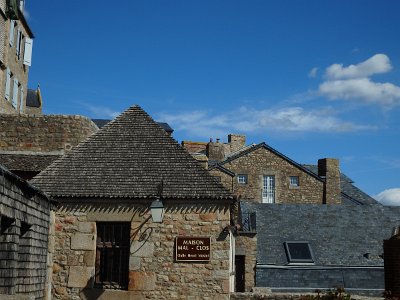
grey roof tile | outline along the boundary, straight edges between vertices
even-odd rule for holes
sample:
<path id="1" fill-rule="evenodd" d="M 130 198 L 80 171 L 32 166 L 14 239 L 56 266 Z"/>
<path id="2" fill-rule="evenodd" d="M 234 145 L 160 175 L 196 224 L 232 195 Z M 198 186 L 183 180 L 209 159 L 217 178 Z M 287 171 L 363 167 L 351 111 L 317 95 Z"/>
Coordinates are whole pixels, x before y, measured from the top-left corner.
<path id="1" fill-rule="evenodd" d="M 35 177 L 32 182 L 46 192 L 55 197 L 73 197 L 142 198 L 155 197 L 157 193 L 157 188 L 161 181 L 164 180 L 163 197 L 170 198 L 188 198 L 233 199 L 232 195 L 219 183 L 186 151 L 172 138 L 145 112 L 138 106 L 133 106 L 98 131 Z"/>
<path id="2" fill-rule="evenodd" d="M 8 154 L 0 153 L 0 164 L 4 165 L 8 169 L 14 171 L 31 171 L 38 172 L 43 170 L 52 163 L 52 162 L 61 157 L 61 155 L 56 155 L 34 154 Z"/>
<path id="3" fill-rule="evenodd" d="M 269 264 L 284 265 L 288 263 L 283 245 L 284 241 L 309 241 L 315 256 L 316 265 L 349 266 L 383 266 L 383 261 L 380 256 L 383 252 L 383 240 L 391 237 L 393 228 L 400 224 L 400 207 L 390 207 L 371 205 L 355 206 L 331 205 L 305 204 L 289 205 L 242 203 L 242 211 L 255 211 L 257 215 L 257 234 L 258 252 L 257 263 L 262 264 Z M 369 258 L 365 257 L 366 253 L 370 254 Z"/>

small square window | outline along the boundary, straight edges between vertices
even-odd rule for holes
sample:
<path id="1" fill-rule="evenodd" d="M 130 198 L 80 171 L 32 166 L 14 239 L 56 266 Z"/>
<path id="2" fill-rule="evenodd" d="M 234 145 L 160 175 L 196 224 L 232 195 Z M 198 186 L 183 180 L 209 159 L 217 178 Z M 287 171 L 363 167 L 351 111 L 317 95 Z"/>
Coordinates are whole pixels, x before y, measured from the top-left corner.
<path id="1" fill-rule="evenodd" d="M 238 177 L 238 183 L 241 184 L 247 184 L 248 180 L 248 178 L 247 174 L 238 174 L 237 179 Z"/>
<path id="2" fill-rule="evenodd" d="M 309 243 L 305 241 L 291 241 L 289 242 L 285 242 L 284 244 L 287 256 L 289 263 L 314 263 L 314 258 Z"/>
<path id="3" fill-rule="evenodd" d="M 299 185 L 299 177 L 297 176 L 290 176 L 290 186 L 294 187 L 298 187 Z"/>

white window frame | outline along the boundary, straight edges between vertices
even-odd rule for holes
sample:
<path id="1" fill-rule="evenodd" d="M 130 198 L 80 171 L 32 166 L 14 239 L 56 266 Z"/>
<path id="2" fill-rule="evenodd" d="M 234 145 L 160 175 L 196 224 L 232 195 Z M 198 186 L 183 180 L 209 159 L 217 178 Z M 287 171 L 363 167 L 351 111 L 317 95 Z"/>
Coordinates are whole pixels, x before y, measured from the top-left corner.
<path id="1" fill-rule="evenodd" d="M 299 187 L 300 183 L 299 185 L 299 176 L 291 176 L 289 177 L 290 187 Z"/>
<path id="2" fill-rule="evenodd" d="M 237 182 L 240 184 L 247 184 L 248 180 L 248 175 L 246 174 L 238 174 L 237 177 Z"/>
<path id="3" fill-rule="evenodd" d="M 275 182 L 275 175 L 265 175 L 263 176 L 262 187 L 262 202 L 265 203 L 275 203 L 275 199 L 276 195 L 275 190 L 276 187 Z"/>

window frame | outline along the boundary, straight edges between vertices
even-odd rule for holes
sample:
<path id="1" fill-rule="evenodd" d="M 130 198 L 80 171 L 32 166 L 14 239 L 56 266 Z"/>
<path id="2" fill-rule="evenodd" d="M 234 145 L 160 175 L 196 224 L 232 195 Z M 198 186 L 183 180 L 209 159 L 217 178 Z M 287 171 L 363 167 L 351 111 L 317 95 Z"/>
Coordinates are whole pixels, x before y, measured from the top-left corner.
<path id="1" fill-rule="evenodd" d="M 289 185 L 290 187 L 294 187 L 295 188 L 300 186 L 300 183 L 299 176 L 290 176 L 289 179 Z M 296 179 L 297 182 L 294 184 L 292 183 L 292 179 Z"/>
<path id="2" fill-rule="evenodd" d="M 110 289 L 127 290 L 129 281 L 129 267 L 130 245 L 130 230 L 131 226 L 130 222 L 96 222 L 97 233 L 96 248 L 95 276 L 94 285 L 95 288 Z"/>
<path id="3" fill-rule="evenodd" d="M 289 264 L 315 264 L 315 258 L 312 250 L 310 245 L 308 241 L 285 241 L 284 244 L 285 249 L 287 257 Z M 308 250 L 310 258 L 294 258 L 291 252 L 289 243 L 290 244 L 303 244 L 307 245 Z"/>
<path id="4" fill-rule="evenodd" d="M 237 180 L 238 184 L 242 184 L 244 185 L 248 183 L 248 174 L 238 174 L 237 176 Z M 241 180 L 242 179 L 244 180 Z"/>

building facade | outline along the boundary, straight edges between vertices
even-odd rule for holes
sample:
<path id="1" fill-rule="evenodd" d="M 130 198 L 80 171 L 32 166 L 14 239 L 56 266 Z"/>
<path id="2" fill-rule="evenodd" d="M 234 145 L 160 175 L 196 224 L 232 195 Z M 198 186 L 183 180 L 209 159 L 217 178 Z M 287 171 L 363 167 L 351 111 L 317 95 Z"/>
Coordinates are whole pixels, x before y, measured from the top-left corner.
<path id="1" fill-rule="evenodd" d="M 32 60 L 33 34 L 24 16 L 24 1 L 8 0 L 0 0 L 0 113 L 6 113 L 17 114 L 26 112 L 26 101 L 28 90 L 28 75 Z"/>
<path id="2" fill-rule="evenodd" d="M 53 299 L 172 299 L 228 299 L 230 292 L 234 290 L 234 237 L 232 233 L 231 207 L 234 201 L 233 196 L 195 160 L 158 124 L 139 107 L 133 106 L 62 157 L 34 178 L 32 182 L 61 203 L 56 213 L 53 273 Z M 162 204 L 163 216 L 161 221 L 153 219 L 154 203 Z"/>
<path id="3" fill-rule="evenodd" d="M 50 228 L 54 226 L 54 212 L 57 204 L 36 188 L 28 184 L 12 173 L 0 166 L 0 217 L 1 221 L 0 230 L 0 299 L 49 299 L 49 292 L 51 288 L 52 265 L 48 265 L 48 257 L 51 262 L 51 253 L 49 253 L 49 234 Z"/>

